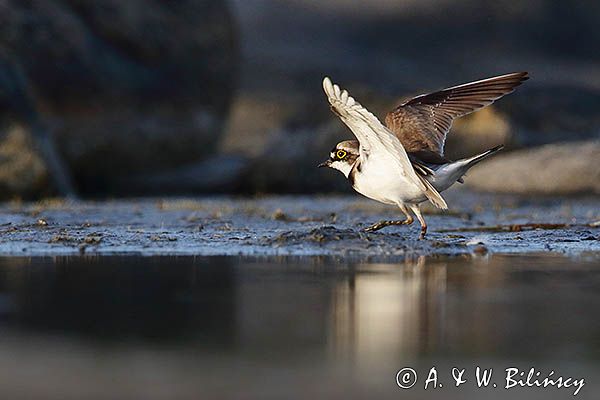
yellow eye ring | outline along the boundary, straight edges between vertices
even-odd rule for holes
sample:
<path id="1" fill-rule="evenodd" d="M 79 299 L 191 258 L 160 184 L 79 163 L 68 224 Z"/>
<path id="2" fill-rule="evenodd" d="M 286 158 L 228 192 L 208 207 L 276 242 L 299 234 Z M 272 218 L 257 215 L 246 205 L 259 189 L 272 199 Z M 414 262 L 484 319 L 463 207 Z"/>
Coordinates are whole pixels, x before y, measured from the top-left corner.
<path id="1" fill-rule="evenodd" d="M 345 158 L 347 154 L 346 151 L 342 150 L 338 150 L 336 153 L 336 157 L 339 159 L 341 159 Z"/>

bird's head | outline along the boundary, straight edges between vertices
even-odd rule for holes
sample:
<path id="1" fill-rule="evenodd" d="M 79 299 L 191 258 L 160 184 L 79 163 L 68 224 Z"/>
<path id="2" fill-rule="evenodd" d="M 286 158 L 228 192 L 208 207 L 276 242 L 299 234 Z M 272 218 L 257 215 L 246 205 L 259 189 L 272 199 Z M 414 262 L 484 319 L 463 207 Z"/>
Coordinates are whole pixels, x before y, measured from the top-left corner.
<path id="1" fill-rule="evenodd" d="M 339 143 L 331 150 L 329 159 L 318 165 L 318 167 L 329 167 L 341 171 L 347 178 L 349 175 L 351 170 L 358 158 L 359 154 L 359 144 L 357 140 L 347 140 Z"/>

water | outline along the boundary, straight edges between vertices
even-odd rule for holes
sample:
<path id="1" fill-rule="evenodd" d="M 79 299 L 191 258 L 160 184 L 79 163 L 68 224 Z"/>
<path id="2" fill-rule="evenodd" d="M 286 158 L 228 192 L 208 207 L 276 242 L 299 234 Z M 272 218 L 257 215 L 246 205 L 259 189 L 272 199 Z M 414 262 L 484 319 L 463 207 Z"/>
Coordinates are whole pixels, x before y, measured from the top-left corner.
<path id="1" fill-rule="evenodd" d="M 503 388 L 505 368 L 515 366 L 527 372 L 533 366 L 543 379 L 553 369 L 556 375 L 586 378 L 577 398 L 598 398 L 600 371 L 600 259 L 595 256 L 573 259 L 549 254 L 524 256 L 496 255 L 482 258 L 418 259 L 404 263 L 355 263 L 329 258 L 60 257 L 56 258 L 0 258 L 0 399 L 92 399 L 315 398 L 571 398 L 574 388 Z M 412 389 L 402 390 L 395 383 L 396 372 L 405 367 L 413 367 L 420 377 Z M 492 368 L 497 388 L 477 388 L 473 375 L 476 367 Z M 434 365 L 443 388 L 424 390 L 425 379 Z M 464 368 L 469 381 L 456 389 L 451 374 L 452 367 Z"/>

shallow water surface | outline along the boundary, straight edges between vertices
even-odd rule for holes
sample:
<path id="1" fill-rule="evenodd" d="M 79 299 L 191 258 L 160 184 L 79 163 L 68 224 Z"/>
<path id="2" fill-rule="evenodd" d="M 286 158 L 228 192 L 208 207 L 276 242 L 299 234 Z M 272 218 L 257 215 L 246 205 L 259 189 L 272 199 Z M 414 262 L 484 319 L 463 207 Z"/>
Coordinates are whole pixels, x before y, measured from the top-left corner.
<path id="1" fill-rule="evenodd" d="M 419 258 L 402 263 L 356 263 L 333 258 L 141 257 L 0 258 L 0 398 L 126 398 L 329 398 L 481 398 L 571 398 L 574 388 L 503 388 L 505 368 L 516 366 L 526 372 L 533 366 L 543 379 L 553 369 L 557 375 L 585 378 L 585 385 L 578 394 L 578 398 L 598 398 L 600 357 L 600 258 L 594 255 L 573 259 L 549 254 L 524 256 L 496 255 L 480 258 Z M 477 388 L 472 374 L 476 367 L 493 368 L 498 388 Z M 400 390 L 395 381 L 396 371 L 411 366 L 418 374 L 417 384 L 410 390 Z M 424 390 L 424 382 L 434 365 L 443 388 Z M 465 368 L 469 381 L 457 389 L 453 384 L 452 367 Z"/>

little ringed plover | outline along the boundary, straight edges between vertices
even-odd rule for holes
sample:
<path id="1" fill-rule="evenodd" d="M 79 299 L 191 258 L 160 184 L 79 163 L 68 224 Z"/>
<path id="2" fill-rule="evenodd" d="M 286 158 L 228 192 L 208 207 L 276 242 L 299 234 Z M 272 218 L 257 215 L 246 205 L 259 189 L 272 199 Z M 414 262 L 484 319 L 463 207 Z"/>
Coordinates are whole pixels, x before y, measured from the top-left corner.
<path id="1" fill-rule="evenodd" d="M 318 167 L 329 167 L 341 171 L 356 191 L 373 200 L 398 206 L 407 219 L 381 221 L 366 228 L 369 233 L 390 225 L 407 225 L 414 222 L 409 210 L 413 212 L 421 224 L 420 239 L 425 237 L 427 226 L 418 204 L 428 200 L 438 208 L 447 209 L 447 204 L 440 194 L 456 182 L 463 183 L 462 176 L 474 165 L 502 149 L 500 145 L 472 157 L 450 162 L 444 155 L 444 142 L 454 119 L 465 115 L 491 104 L 505 95 L 510 93 L 529 77 L 526 72 L 517 72 L 460 85 L 415 97 L 403 103 L 387 114 L 384 124 L 374 115 L 327 77 L 323 81 L 323 86 L 332 110 L 354 134 L 356 140 L 341 141 L 331 150 L 329 158 Z"/>

